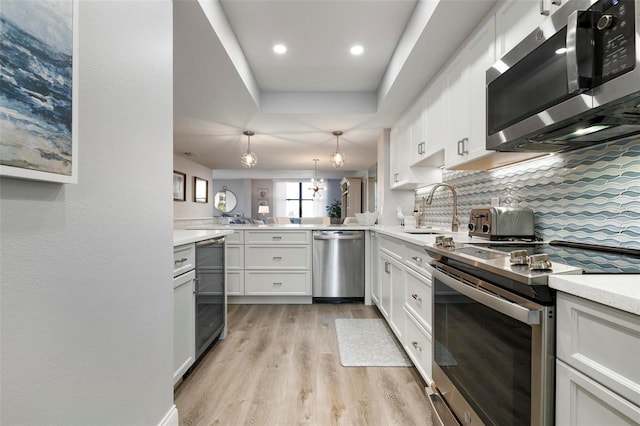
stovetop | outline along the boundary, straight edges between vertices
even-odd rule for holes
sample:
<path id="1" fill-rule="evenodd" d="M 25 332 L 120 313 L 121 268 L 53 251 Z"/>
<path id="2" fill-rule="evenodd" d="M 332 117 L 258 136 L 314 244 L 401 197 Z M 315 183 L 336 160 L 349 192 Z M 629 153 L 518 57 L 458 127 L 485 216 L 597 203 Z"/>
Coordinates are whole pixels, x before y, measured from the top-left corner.
<path id="1" fill-rule="evenodd" d="M 553 262 L 550 269 L 530 269 L 528 264 L 511 264 L 510 250 L 522 249 L 519 247 L 509 249 L 503 244 L 486 247 L 473 244 L 457 244 L 451 247 L 436 245 L 424 246 L 425 250 L 436 259 L 455 267 L 462 265 L 467 266 L 463 269 L 471 268 L 484 271 L 524 284 L 531 286 L 541 285 L 546 287 L 549 275 L 558 274 L 582 274 L 581 268 L 557 262 Z M 535 246 L 530 246 L 531 255 Z M 499 246 L 500 250 L 496 250 L 494 246 Z"/>
<path id="2" fill-rule="evenodd" d="M 509 253 L 514 250 L 525 250 L 530 254 L 546 253 L 553 264 L 559 264 L 570 265 L 582 269 L 582 274 L 640 274 L 640 249 L 626 248 L 618 248 L 588 244 L 570 243 L 563 241 L 553 241 L 549 243 L 512 241 L 499 243 L 485 242 L 472 245 Z"/>

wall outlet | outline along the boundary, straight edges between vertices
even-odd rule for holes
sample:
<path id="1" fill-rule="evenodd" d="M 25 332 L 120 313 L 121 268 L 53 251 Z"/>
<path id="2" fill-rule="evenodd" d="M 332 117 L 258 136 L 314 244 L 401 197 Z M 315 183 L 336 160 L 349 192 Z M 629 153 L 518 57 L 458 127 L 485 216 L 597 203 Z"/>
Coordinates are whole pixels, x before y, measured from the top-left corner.
<path id="1" fill-rule="evenodd" d="M 499 207 L 500 205 L 500 198 L 498 197 L 492 197 L 491 200 L 491 207 Z"/>

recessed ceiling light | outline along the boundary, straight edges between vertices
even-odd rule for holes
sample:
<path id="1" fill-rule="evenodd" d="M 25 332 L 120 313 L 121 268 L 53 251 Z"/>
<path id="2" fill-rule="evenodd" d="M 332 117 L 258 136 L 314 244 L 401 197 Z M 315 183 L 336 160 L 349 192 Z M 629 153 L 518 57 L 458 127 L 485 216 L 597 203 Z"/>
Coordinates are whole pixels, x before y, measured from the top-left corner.
<path id="1" fill-rule="evenodd" d="M 363 50 L 363 46 L 359 45 L 353 45 L 350 50 L 351 54 L 355 55 L 359 55 L 363 53 L 364 49 Z"/>
<path id="2" fill-rule="evenodd" d="M 286 53 L 287 49 L 287 48 L 285 45 L 281 44 L 277 44 L 273 46 L 273 51 L 278 54 L 282 54 Z"/>

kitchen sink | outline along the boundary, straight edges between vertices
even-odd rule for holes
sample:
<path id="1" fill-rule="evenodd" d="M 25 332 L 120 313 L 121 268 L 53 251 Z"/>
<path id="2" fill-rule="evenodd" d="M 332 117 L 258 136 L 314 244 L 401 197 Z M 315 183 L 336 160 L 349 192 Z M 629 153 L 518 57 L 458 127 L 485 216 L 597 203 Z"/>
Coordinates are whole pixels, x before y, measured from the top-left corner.
<path id="1" fill-rule="evenodd" d="M 403 231 L 406 233 L 411 234 L 440 234 L 444 232 L 444 231 L 431 228 L 416 228 L 418 229 L 407 230 Z"/>

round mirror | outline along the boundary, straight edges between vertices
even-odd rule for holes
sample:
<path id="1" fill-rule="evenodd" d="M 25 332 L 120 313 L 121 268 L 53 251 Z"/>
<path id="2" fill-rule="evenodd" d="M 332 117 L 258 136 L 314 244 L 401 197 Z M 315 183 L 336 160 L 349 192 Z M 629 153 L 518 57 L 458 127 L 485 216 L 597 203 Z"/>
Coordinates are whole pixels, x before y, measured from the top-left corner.
<path id="1" fill-rule="evenodd" d="M 237 204 L 237 199 L 234 193 L 225 187 L 221 191 L 217 192 L 214 198 L 214 205 L 217 210 L 223 213 L 228 213 L 234 210 Z"/>

